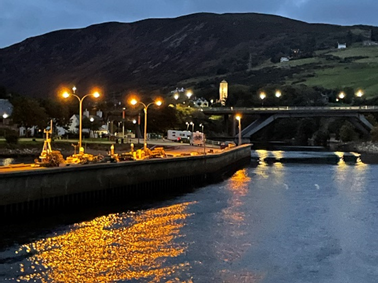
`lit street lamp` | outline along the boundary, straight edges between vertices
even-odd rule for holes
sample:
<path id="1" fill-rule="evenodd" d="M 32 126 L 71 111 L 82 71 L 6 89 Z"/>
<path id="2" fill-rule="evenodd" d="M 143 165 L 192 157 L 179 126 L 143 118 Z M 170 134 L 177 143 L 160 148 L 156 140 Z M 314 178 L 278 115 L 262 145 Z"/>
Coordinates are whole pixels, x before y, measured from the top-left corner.
<path id="1" fill-rule="evenodd" d="M 147 105 L 140 101 L 135 100 L 137 99 L 132 99 L 130 102 L 131 105 L 135 105 L 138 103 L 142 104 L 144 108 L 145 121 L 144 122 L 144 149 L 146 152 L 147 146 L 147 113 L 148 107 L 154 104 L 155 104 L 158 106 L 159 106 L 163 103 L 162 102 L 161 100 L 157 100 L 148 104 Z"/>
<path id="2" fill-rule="evenodd" d="M 188 131 L 189 126 L 189 122 L 186 122 L 187 130 Z"/>
<path id="3" fill-rule="evenodd" d="M 356 94 L 357 97 L 361 98 L 363 95 L 364 94 L 362 90 L 358 90 Z"/>
<path id="4" fill-rule="evenodd" d="M 266 97 L 266 94 L 263 92 L 260 93 L 260 98 L 262 102 L 262 106 L 263 106 L 263 102 Z"/>
<path id="5" fill-rule="evenodd" d="M 198 125 L 202 128 L 202 133 L 204 133 L 204 125 L 202 123 Z"/>
<path id="6" fill-rule="evenodd" d="M 176 92 L 174 95 L 174 99 L 177 100 L 178 100 L 179 96 L 180 95 Z"/>
<path id="7" fill-rule="evenodd" d="M 282 94 L 280 90 L 278 90 L 275 92 L 275 96 L 278 98 L 280 98 Z"/>
<path id="8" fill-rule="evenodd" d="M 336 101 L 340 101 L 345 98 L 345 93 L 344 92 L 340 92 L 338 95 L 338 99 L 337 97 Z"/>
<path id="9" fill-rule="evenodd" d="M 98 98 L 100 95 L 97 91 L 91 94 L 87 94 L 80 98 L 77 94 L 76 96 L 76 89 L 78 89 L 74 86 L 72 89 L 72 93 L 64 92 L 63 95 L 64 98 L 67 98 L 72 95 L 72 96 L 76 97 L 79 101 L 79 153 L 84 151 L 82 148 L 82 103 L 85 98 L 90 95 L 91 95 L 96 98 Z"/>
<path id="10" fill-rule="evenodd" d="M 188 98 L 189 100 L 193 94 L 192 91 L 188 90 L 186 93 L 186 95 Z"/>
<path id="11" fill-rule="evenodd" d="M 192 127 L 192 132 L 194 132 L 194 123 L 192 122 L 190 122 L 190 124 Z"/>
<path id="12" fill-rule="evenodd" d="M 2 115 L 3 119 L 3 124 L 5 124 L 5 120 L 10 116 L 6 113 L 5 113 Z"/>
<path id="13" fill-rule="evenodd" d="M 206 141 L 204 131 L 204 126 L 202 123 L 198 125 L 202 128 L 202 140 L 204 152 L 203 152 L 205 156 L 206 154 Z"/>
<path id="14" fill-rule="evenodd" d="M 238 145 L 241 145 L 242 144 L 241 129 L 241 117 L 240 115 L 236 115 L 236 120 L 238 120 Z"/>

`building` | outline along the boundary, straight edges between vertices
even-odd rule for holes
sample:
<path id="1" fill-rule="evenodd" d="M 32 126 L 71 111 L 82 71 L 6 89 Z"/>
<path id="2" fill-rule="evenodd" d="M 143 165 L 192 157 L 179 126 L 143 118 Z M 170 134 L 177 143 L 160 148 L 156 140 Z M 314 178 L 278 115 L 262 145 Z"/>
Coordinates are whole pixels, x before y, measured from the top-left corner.
<path id="1" fill-rule="evenodd" d="M 282 62 L 286 62 L 290 61 L 289 57 L 281 57 L 280 60 L 281 64 Z"/>
<path id="2" fill-rule="evenodd" d="M 346 47 L 346 43 L 338 43 L 338 47 L 336 48 L 341 49 L 345 49 Z"/>
<path id="3" fill-rule="evenodd" d="M 220 101 L 222 106 L 224 106 L 226 102 L 228 95 L 228 85 L 227 81 L 223 80 L 222 80 L 220 84 L 219 91 L 219 101 Z"/>
<path id="4" fill-rule="evenodd" d="M 200 98 L 195 100 L 194 99 L 193 103 L 195 107 L 201 107 L 199 108 L 205 107 L 209 107 L 209 103 L 206 99 L 202 98 Z"/>

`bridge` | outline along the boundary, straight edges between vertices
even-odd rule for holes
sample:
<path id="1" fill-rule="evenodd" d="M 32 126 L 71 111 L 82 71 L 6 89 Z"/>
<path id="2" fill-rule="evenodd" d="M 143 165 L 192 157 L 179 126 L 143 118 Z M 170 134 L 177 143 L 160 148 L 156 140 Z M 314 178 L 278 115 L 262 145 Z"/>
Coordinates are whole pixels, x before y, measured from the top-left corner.
<path id="1" fill-rule="evenodd" d="M 346 118 L 359 130 L 368 136 L 373 126 L 365 117 L 364 114 L 378 112 L 378 106 L 350 106 L 342 107 L 326 106 L 322 107 L 320 106 L 304 107 L 288 106 L 266 107 L 244 108 L 246 107 L 232 107 L 202 108 L 201 111 L 207 115 L 223 115 L 227 116 L 240 114 L 241 115 L 255 115 L 259 117 L 256 120 L 242 130 L 241 134 L 243 139 L 249 139 L 251 136 L 277 119 L 284 118 L 294 118 L 317 117 L 342 117 Z"/>

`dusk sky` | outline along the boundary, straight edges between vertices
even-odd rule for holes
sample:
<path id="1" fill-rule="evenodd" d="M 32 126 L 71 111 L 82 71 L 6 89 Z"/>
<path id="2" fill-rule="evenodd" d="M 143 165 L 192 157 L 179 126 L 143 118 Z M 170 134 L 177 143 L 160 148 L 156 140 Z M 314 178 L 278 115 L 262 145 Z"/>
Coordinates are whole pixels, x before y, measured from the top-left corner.
<path id="1" fill-rule="evenodd" d="M 378 18 L 376 14 L 378 10 L 378 1 L 374 0 L 240 0 L 220 0 L 216 1 L 212 0 L 60 0 L 56 1 L 48 0 L 0 0 L 0 48 L 6 47 L 30 37 L 61 29 L 82 28 L 94 24 L 112 21 L 129 23 L 148 18 L 172 18 L 199 12 L 230 13 L 241 13 L 252 12 L 278 15 L 311 23 L 326 23 L 342 25 L 349 25 L 362 24 L 378 26 Z"/>

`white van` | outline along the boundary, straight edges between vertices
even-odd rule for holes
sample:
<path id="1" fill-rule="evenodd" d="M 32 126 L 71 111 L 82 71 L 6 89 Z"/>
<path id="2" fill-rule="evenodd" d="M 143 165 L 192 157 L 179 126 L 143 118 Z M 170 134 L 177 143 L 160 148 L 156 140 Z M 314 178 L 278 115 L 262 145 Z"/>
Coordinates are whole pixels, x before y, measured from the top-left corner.
<path id="1" fill-rule="evenodd" d="M 185 139 L 189 140 L 191 136 L 191 132 L 189 131 L 170 130 L 169 130 L 168 129 L 167 135 L 167 139 L 172 141 L 176 141 L 180 142 L 181 140 Z"/>

